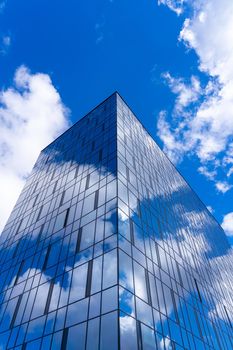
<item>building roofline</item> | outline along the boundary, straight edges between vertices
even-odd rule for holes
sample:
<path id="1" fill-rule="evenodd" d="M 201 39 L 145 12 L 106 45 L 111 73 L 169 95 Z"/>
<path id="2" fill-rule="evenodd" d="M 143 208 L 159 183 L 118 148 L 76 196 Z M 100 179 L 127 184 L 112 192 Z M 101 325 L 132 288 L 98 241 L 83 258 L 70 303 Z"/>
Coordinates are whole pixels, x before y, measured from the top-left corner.
<path id="1" fill-rule="evenodd" d="M 61 137 L 71 129 L 83 120 L 87 115 L 91 113 L 96 109 L 99 107 L 114 95 L 116 95 L 118 94 L 122 99 L 125 102 L 121 96 L 117 91 L 114 91 L 114 92 L 97 105 L 93 108 L 77 121 L 66 130 L 57 137 L 50 143 L 40 151 L 40 153 L 44 151 L 51 145 L 54 143 Z"/>

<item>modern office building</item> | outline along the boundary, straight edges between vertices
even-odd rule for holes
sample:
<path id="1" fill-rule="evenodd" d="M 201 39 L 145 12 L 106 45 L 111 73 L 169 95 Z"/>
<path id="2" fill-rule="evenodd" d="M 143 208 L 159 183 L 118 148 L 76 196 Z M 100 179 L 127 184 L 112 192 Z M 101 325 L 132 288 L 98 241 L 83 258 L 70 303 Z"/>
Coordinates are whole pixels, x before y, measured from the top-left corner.
<path id="1" fill-rule="evenodd" d="M 35 350 L 166 350 L 170 349 L 213 350 L 233 350 L 233 265 L 232 252 L 222 229 L 204 205 L 167 158 L 118 94 L 114 93 L 41 152 L 0 238 L 0 349 Z"/>

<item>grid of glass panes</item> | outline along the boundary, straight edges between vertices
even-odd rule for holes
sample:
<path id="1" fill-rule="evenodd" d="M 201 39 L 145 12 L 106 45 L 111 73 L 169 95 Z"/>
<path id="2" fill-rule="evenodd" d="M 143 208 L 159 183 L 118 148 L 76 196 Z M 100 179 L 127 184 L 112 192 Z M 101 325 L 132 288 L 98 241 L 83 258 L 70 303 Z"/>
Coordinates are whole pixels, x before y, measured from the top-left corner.
<path id="1" fill-rule="evenodd" d="M 42 152 L 17 202 L 0 239 L 0 349 L 31 349 L 35 350 L 62 349 L 79 349 L 109 349 L 109 344 L 113 342 L 112 349 L 117 349 L 118 340 L 117 325 L 118 296 L 117 291 L 117 260 L 116 171 L 116 95 L 114 94 L 86 116 L 44 150 Z"/>
<path id="2" fill-rule="evenodd" d="M 0 239 L 0 349 L 67 349 L 92 350 L 125 349 L 129 350 L 174 349 L 230 349 L 232 345 L 232 295 L 232 281 L 231 277 L 232 259 L 227 241 L 220 227 L 118 95 L 114 94 L 106 100 L 44 150 L 41 154 L 19 198 Z"/>
<path id="3" fill-rule="evenodd" d="M 183 179 L 119 96 L 118 97 L 117 111 L 118 191 L 119 264 L 119 293 L 121 349 L 209 349 L 233 349 L 233 339 L 231 318 L 233 314 L 232 282 L 232 252 L 223 231 L 199 199 Z"/>

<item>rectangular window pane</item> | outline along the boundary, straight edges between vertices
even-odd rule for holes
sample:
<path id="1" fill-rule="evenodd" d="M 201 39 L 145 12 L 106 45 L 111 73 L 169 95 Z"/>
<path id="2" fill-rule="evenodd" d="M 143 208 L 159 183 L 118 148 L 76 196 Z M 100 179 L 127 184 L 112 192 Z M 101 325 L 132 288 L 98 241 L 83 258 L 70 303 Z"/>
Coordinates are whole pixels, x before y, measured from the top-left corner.
<path id="1" fill-rule="evenodd" d="M 47 314 L 49 310 L 51 299 L 53 291 L 54 285 L 53 281 L 51 281 L 50 284 L 49 288 L 48 295 L 44 311 L 44 314 Z"/>
<path id="2" fill-rule="evenodd" d="M 116 250 L 111 251 L 111 252 L 104 254 L 104 258 L 103 277 L 103 289 L 107 288 L 117 283 L 117 254 Z"/>
<path id="3" fill-rule="evenodd" d="M 73 270 L 71 287 L 70 294 L 69 302 L 72 302 L 81 299 L 85 297 L 86 284 L 87 276 L 87 270 L 88 264 L 85 264 L 78 267 Z"/>
<path id="4" fill-rule="evenodd" d="M 99 318 L 95 318 L 95 319 L 89 321 L 88 324 L 87 337 L 87 341 L 86 350 L 98 350 L 99 348 Z"/>
<path id="5" fill-rule="evenodd" d="M 147 291 L 146 286 L 145 269 L 140 265 L 134 261 L 133 266 L 134 264 L 134 272 L 135 290 L 135 294 L 145 301 L 148 301 Z"/>
<path id="6" fill-rule="evenodd" d="M 113 350 L 117 350 L 118 348 L 118 327 L 117 316 L 117 312 L 113 312 L 115 313 L 110 313 L 103 316 L 102 315 L 101 322 L 101 326 L 100 345 L 100 349 L 103 350 L 109 350 L 109 349 Z"/>
<path id="7" fill-rule="evenodd" d="M 137 340 L 136 324 L 136 320 L 129 316 L 121 312 L 120 315 L 120 338 L 121 342 L 120 349 L 123 350 L 133 350 L 138 349 Z"/>
<path id="8" fill-rule="evenodd" d="M 95 221 L 94 221 L 89 224 L 82 227 L 82 233 L 80 245 L 80 251 L 85 249 L 90 246 L 94 244 L 95 225 Z"/>
<path id="9" fill-rule="evenodd" d="M 66 350 L 64 349 L 70 350 L 83 350 L 85 349 L 86 331 L 86 321 L 85 323 L 69 328 L 67 343 L 66 348 L 63 349 Z"/>
<path id="10" fill-rule="evenodd" d="M 128 289 L 133 292 L 134 292 L 133 281 L 133 277 L 132 260 L 128 255 L 119 250 L 119 283 L 124 287 Z"/>
<path id="11" fill-rule="evenodd" d="M 102 276 L 102 263 L 103 259 L 102 256 L 99 257 L 93 260 L 93 265 L 92 278 L 91 289 L 91 293 L 93 294 L 101 290 Z"/>

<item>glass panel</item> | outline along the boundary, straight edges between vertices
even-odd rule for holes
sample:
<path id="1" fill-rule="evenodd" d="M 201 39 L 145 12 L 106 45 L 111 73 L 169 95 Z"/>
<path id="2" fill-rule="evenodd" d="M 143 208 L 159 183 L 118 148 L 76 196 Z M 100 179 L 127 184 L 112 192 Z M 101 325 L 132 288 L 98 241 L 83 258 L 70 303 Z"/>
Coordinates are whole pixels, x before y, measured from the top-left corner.
<path id="1" fill-rule="evenodd" d="M 119 283 L 124 287 L 134 292 L 133 281 L 132 261 L 132 259 L 127 255 L 120 250 L 119 251 Z"/>
<path id="2" fill-rule="evenodd" d="M 68 327 L 80 322 L 84 321 L 87 319 L 88 303 L 88 298 L 82 300 L 72 304 L 68 306 L 67 312 L 66 323 L 66 327 Z"/>
<path id="3" fill-rule="evenodd" d="M 153 325 L 152 310 L 150 306 L 138 298 L 136 296 L 136 304 L 137 316 L 138 320 L 139 320 L 144 323 L 152 327 L 153 327 Z"/>
<path id="4" fill-rule="evenodd" d="M 61 349 L 62 339 L 63 332 L 61 331 L 59 332 L 54 334 L 53 336 L 51 349 L 49 350 L 54 350 Z"/>
<path id="5" fill-rule="evenodd" d="M 121 342 L 120 347 L 121 350 L 135 350 L 138 348 L 137 341 L 136 323 L 135 319 L 121 312 L 120 315 L 120 338 Z"/>
<path id="6" fill-rule="evenodd" d="M 132 316 L 135 316 L 135 299 L 134 294 L 133 294 L 121 287 L 119 289 L 119 304 L 120 310 Z"/>
<path id="7" fill-rule="evenodd" d="M 145 301 L 148 301 L 146 286 L 145 271 L 145 269 L 140 265 L 134 261 L 134 272 L 135 290 L 135 294 Z"/>
<path id="8" fill-rule="evenodd" d="M 100 342 L 100 346 L 101 350 L 109 350 L 109 349 L 113 350 L 117 350 L 118 348 L 118 327 L 117 316 L 117 312 L 113 312 L 115 313 L 110 313 L 105 315 L 101 317 L 101 329 Z"/>
<path id="9" fill-rule="evenodd" d="M 43 314 L 45 310 L 45 307 L 47 299 L 49 288 L 49 283 L 46 283 L 38 287 L 37 292 L 36 298 L 34 304 L 33 310 L 32 313 L 31 318 L 34 318 L 39 316 Z"/>
<path id="10" fill-rule="evenodd" d="M 86 322 L 79 325 L 69 328 L 68 335 L 67 343 L 66 348 L 68 350 L 85 350 L 86 329 Z"/>
<path id="11" fill-rule="evenodd" d="M 66 211 L 63 212 L 57 216 L 55 223 L 54 229 L 54 233 L 55 232 L 63 228 L 64 227 L 64 223 L 66 216 Z"/>
<path id="12" fill-rule="evenodd" d="M 103 289 L 107 288 L 117 283 L 117 254 L 116 250 L 113 250 L 108 253 L 104 254 L 104 258 L 103 275 Z"/>
<path id="13" fill-rule="evenodd" d="M 85 264 L 78 267 L 73 270 L 71 287 L 70 294 L 69 302 L 71 303 L 72 302 L 81 299 L 85 297 L 86 284 L 87 276 L 87 272 L 88 264 Z"/>
<path id="14" fill-rule="evenodd" d="M 89 224 L 85 226 L 82 227 L 82 235 L 81 239 L 80 250 L 86 249 L 88 247 L 94 244 L 95 225 L 95 221 L 94 221 Z"/>
<path id="15" fill-rule="evenodd" d="M 143 349 L 148 350 L 154 350 L 156 349 L 155 338 L 154 331 L 151 329 L 142 324 L 141 323 L 142 340 Z M 170 346 L 169 347 L 170 349 Z"/>
<path id="16" fill-rule="evenodd" d="M 92 320 L 91 319 L 88 323 L 87 340 L 86 350 L 98 350 L 99 348 L 99 322 L 100 318 L 96 318 Z"/>
<path id="17" fill-rule="evenodd" d="M 82 214 L 83 216 L 87 214 L 88 213 L 93 210 L 94 206 L 95 193 L 92 194 L 84 199 L 84 202 Z"/>
<path id="18" fill-rule="evenodd" d="M 102 276 L 102 263 L 103 257 L 101 256 L 93 260 L 92 280 L 91 287 L 91 293 L 93 294 L 101 290 Z"/>
<path id="19" fill-rule="evenodd" d="M 118 308 L 118 288 L 116 287 L 112 287 L 114 288 L 110 288 L 102 292 L 102 313 L 106 313 L 114 310 Z"/>
<path id="20" fill-rule="evenodd" d="M 98 293 L 90 297 L 89 314 L 89 318 L 92 318 L 100 315 L 100 303 L 101 293 Z"/>
<path id="21" fill-rule="evenodd" d="M 33 340 L 42 336 L 44 323 L 45 323 L 45 316 L 38 318 L 28 323 L 30 324 L 28 326 L 26 340 L 29 341 L 29 340 Z"/>
<path id="22" fill-rule="evenodd" d="M 41 350 L 46 350 L 50 349 L 51 339 L 52 341 L 52 337 L 51 335 L 46 337 L 45 336 L 42 340 L 42 343 Z"/>

